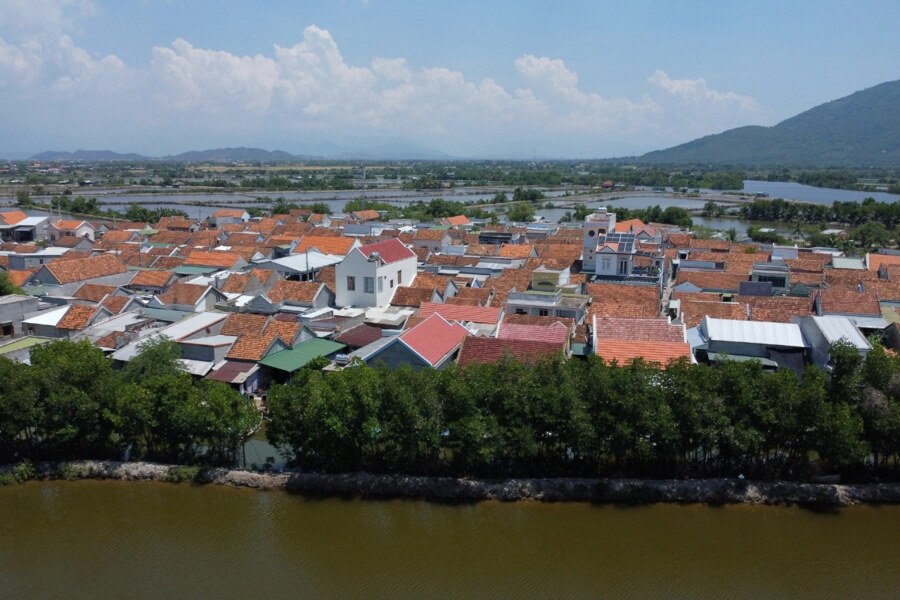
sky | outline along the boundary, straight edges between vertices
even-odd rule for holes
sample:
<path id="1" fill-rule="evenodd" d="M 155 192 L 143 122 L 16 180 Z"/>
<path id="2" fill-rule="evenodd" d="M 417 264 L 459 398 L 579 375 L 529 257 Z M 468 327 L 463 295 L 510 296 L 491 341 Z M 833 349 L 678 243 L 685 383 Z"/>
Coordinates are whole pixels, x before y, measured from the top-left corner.
<path id="1" fill-rule="evenodd" d="M 251 146 L 310 154 L 385 148 L 425 149 L 460 158 L 603 158 L 642 154 L 743 125 L 772 125 L 819 104 L 900 77 L 900 1 L 769 1 L 528 1 L 272 0 L 252 3 L 223 0 L 0 0 L 0 156 L 16 158 L 47 150 L 105 149 L 156 156 L 224 146 Z"/>

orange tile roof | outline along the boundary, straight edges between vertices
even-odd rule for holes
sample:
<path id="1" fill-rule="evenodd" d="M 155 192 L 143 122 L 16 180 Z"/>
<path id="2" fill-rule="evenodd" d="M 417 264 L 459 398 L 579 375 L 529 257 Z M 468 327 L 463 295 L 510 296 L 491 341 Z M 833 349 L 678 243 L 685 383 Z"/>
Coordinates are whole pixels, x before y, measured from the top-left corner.
<path id="1" fill-rule="evenodd" d="M 748 308 L 746 304 L 739 302 L 717 302 L 686 300 L 682 298 L 681 303 L 682 320 L 688 328 L 694 327 L 698 325 L 705 316 L 722 319 L 743 320 L 748 320 Z"/>
<path id="2" fill-rule="evenodd" d="M 251 273 L 232 273 L 219 289 L 224 293 L 238 294 L 242 294 L 250 281 Z"/>
<path id="3" fill-rule="evenodd" d="M 27 214 L 22 211 L 18 210 L 11 210 L 13 211 L 0 212 L 0 222 L 1 222 L 7 225 L 14 225 L 27 218 Z"/>
<path id="4" fill-rule="evenodd" d="M 97 310 L 96 306 L 78 305 L 71 305 L 61 320 L 57 324 L 57 329 L 74 330 L 79 331 L 85 328 L 92 317 L 93 317 Z"/>
<path id="5" fill-rule="evenodd" d="M 94 302 L 99 302 L 106 296 L 115 292 L 118 287 L 98 284 L 84 283 L 73 295 L 73 297 Z"/>
<path id="6" fill-rule="evenodd" d="M 380 216 L 377 210 L 366 209 L 368 210 L 355 211 L 351 213 L 354 218 L 358 221 L 364 221 L 377 220 Z"/>
<path id="7" fill-rule="evenodd" d="M 247 334 L 260 334 L 266 326 L 268 320 L 266 316 L 246 313 L 233 313 L 228 315 L 225 320 L 222 328 L 220 332 L 222 335 L 239 336 Z"/>
<path id="8" fill-rule="evenodd" d="M 456 216 L 447 217 L 443 220 L 452 227 L 457 227 L 469 224 L 470 220 L 464 215 L 458 215 Z"/>
<path id="9" fill-rule="evenodd" d="M 90 226 L 90 224 L 84 221 L 72 220 L 56 220 L 50 224 L 55 228 L 61 230 L 74 230 L 84 225 Z"/>
<path id="10" fill-rule="evenodd" d="M 436 289 L 432 288 L 426 288 L 401 286 L 396 289 L 390 303 L 391 305 L 396 306 L 414 307 L 418 308 L 424 302 L 431 302 Z"/>
<path id="11" fill-rule="evenodd" d="M 615 362 L 620 365 L 626 365 L 638 359 L 642 359 L 649 363 L 655 363 L 664 368 L 671 361 L 682 357 L 690 359 L 691 355 L 690 345 L 685 342 L 642 341 L 607 339 L 598 342 L 597 355 L 605 361 L 609 363 Z"/>
<path id="12" fill-rule="evenodd" d="M 294 250 L 294 253 L 301 253 L 310 250 L 317 249 L 320 253 L 342 256 L 350 252 L 353 247 L 356 240 L 354 238 L 344 237 L 307 236 L 303 237 Z"/>
<path id="13" fill-rule="evenodd" d="M 160 256 L 155 259 L 150 265 L 153 269 L 176 269 L 184 264 L 185 259 L 180 257 Z"/>
<path id="14" fill-rule="evenodd" d="M 445 230 L 439 229 L 417 229 L 413 237 L 414 241 L 426 240 L 429 241 L 436 241 L 443 240 L 448 234 Z"/>
<path id="15" fill-rule="evenodd" d="M 299 322 L 293 321 L 285 321 L 270 319 L 263 333 L 268 334 L 277 334 L 279 338 L 289 346 L 293 344 L 299 335 L 303 325 Z"/>
<path id="16" fill-rule="evenodd" d="M 749 273 L 737 273 L 679 270 L 676 280 L 676 285 L 689 282 L 703 290 L 720 290 L 737 292 L 741 281 L 749 281 Z"/>
<path id="17" fill-rule="evenodd" d="M 884 254 L 872 253 L 868 255 L 868 267 L 870 271 L 877 271 L 881 265 L 900 265 L 900 255 L 890 255 Z"/>
<path id="18" fill-rule="evenodd" d="M 587 285 L 587 293 L 592 299 L 590 314 L 600 317 L 619 317 L 650 318 L 659 316 L 660 310 L 659 290 L 654 286 L 635 286 L 612 283 L 592 283 Z"/>
<path id="19" fill-rule="evenodd" d="M 31 277 L 36 272 L 31 270 L 9 270 L 6 274 L 8 279 L 12 285 L 19 287 L 23 286 Z"/>
<path id="20" fill-rule="evenodd" d="M 115 315 L 120 313 L 130 299 L 125 296 L 108 295 L 99 305 L 108 310 Z"/>
<path id="21" fill-rule="evenodd" d="M 184 266 L 198 266 L 225 269 L 233 268 L 238 261 L 242 259 L 238 253 L 225 251 L 202 251 L 194 250 L 184 261 Z"/>
<path id="22" fill-rule="evenodd" d="M 673 324 L 666 318 L 605 318 L 598 318 L 593 321 L 594 330 L 598 340 L 609 339 L 640 341 L 685 342 L 685 329 L 683 325 Z"/>
<path id="23" fill-rule="evenodd" d="M 291 281 L 283 279 L 277 282 L 272 289 L 265 294 L 272 303 L 289 302 L 295 302 L 303 304 L 311 304 L 320 292 L 324 284 L 317 282 L 313 282 Z"/>
<path id="24" fill-rule="evenodd" d="M 821 302 L 823 314 L 836 313 L 842 313 L 858 315 L 882 316 L 876 292 L 859 292 L 853 289 L 839 288 L 832 287 L 818 292 Z"/>
<path id="25" fill-rule="evenodd" d="M 127 272 L 127 267 L 113 255 L 105 254 L 77 260 L 55 261 L 44 266 L 60 284 L 65 284 L 118 274 Z"/>
<path id="26" fill-rule="evenodd" d="M 188 283 L 176 282 L 169 287 L 166 292 L 157 297 L 159 301 L 166 305 L 192 305 L 196 304 L 208 289 L 208 286 L 191 284 Z"/>
<path id="27" fill-rule="evenodd" d="M 279 332 L 277 328 L 270 331 L 267 330 L 262 333 L 250 333 L 242 335 L 238 338 L 225 358 L 239 360 L 257 361 L 262 359 L 267 351 L 279 336 Z M 286 344 L 290 345 L 290 341 L 282 340 Z"/>
<path id="28" fill-rule="evenodd" d="M 175 277 L 173 273 L 163 270 L 152 270 L 148 269 L 139 271 L 132 280 L 130 285 L 135 286 L 159 288 L 165 288 L 171 280 Z"/>
<path id="29" fill-rule="evenodd" d="M 534 250 L 534 246 L 527 244 L 503 244 L 500 248 L 500 250 L 497 256 L 507 258 L 527 258 L 531 257 Z"/>
<path id="30" fill-rule="evenodd" d="M 249 213 L 242 209 L 219 209 L 213 213 L 213 216 L 218 218 L 225 217 L 242 218 Z"/>

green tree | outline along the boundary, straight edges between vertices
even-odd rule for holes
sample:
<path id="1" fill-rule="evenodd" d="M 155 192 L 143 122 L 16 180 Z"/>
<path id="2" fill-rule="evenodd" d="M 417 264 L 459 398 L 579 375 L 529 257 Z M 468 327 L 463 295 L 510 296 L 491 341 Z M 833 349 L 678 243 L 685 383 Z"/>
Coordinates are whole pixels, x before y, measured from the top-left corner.
<path id="1" fill-rule="evenodd" d="M 510 206 L 506 213 L 507 219 L 514 222 L 533 222 L 535 215 L 535 209 L 530 203 L 517 203 Z"/>
<path id="2" fill-rule="evenodd" d="M 17 205 L 21 207 L 31 207 L 34 203 L 31 196 L 30 192 L 28 188 L 23 187 L 17 191 L 16 196 L 17 201 Z"/>
<path id="3" fill-rule="evenodd" d="M 9 279 L 8 273 L 0 272 L 0 297 L 7 295 L 16 294 L 23 295 L 24 291 L 19 287 L 13 284 Z"/>

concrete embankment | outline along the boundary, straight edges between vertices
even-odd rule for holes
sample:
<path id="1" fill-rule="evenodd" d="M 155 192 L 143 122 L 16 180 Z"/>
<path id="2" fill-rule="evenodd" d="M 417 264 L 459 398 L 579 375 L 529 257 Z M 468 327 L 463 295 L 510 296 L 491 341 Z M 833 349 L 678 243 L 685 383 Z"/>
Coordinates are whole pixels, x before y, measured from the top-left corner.
<path id="1" fill-rule="evenodd" d="M 663 502 L 672 503 L 801 505 L 823 507 L 836 507 L 860 504 L 900 504 L 900 483 L 850 484 L 823 484 L 784 482 L 764 482 L 733 479 L 671 480 L 605 479 L 570 478 L 481 480 L 442 477 L 427 477 L 357 473 L 340 474 L 270 473 L 222 469 L 199 470 L 195 468 L 147 463 L 78 461 L 51 465 L 36 465 L 35 478 L 110 479 L 133 481 L 183 481 L 270 490 L 284 490 L 299 494 L 354 496 L 370 498 L 414 498 L 445 502 L 475 502 L 483 500 L 644 504 Z M 5 467 L 0 472 L 8 472 L 14 467 Z"/>

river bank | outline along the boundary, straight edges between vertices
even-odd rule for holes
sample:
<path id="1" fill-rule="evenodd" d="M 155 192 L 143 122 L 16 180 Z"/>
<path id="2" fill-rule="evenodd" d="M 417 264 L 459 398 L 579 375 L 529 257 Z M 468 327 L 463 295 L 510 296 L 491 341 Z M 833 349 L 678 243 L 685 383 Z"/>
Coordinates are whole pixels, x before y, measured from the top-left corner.
<path id="1" fill-rule="evenodd" d="M 568 478 L 486 480 L 358 473 L 336 474 L 320 474 L 291 472 L 273 473 L 223 469 L 208 469 L 140 462 L 76 461 L 64 463 L 36 465 L 27 475 L 28 479 L 69 479 L 178 482 L 188 482 L 267 490 L 283 490 L 293 493 L 322 496 L 356 496 L 366 498 L 406 498 L 455 503 L 469 503 L 490 500 L 504 501 L 575 502 L 630 505 L 664 503 L 721 505 L 730 504 L 794 505 L 827 508 L 866 504 L 900 504 L 900 483 L 848 484 L 751 481 L 738 479 L 660 480 Z M 22 467 L 13 465 L 0 468 L 0 475 L 10 475 Z"/>

